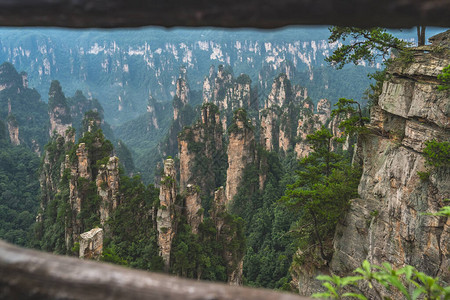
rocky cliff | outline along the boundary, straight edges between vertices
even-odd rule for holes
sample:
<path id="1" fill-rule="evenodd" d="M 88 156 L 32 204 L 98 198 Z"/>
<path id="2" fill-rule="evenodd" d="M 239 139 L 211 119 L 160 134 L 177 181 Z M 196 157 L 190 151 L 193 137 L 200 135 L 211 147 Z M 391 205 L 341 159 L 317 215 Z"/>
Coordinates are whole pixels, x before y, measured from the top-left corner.
<path id="1" fill-rule="evenodd" d="M 70 110 L 67 104 L 66 98 L 58 81 L 54 80 L 52 83 L 49 92 L 49 112 L 50 124 L 49 135 L 53 136 L 55 132 L 61 136 L 65 137 L 66 130 L 72 126 L 72 119 L 70 115 Z"/>
<path id="2" fill-rule="evenodd" d="M 19 125 L 16 119 L 13 115 L 10 115 L 7 120 L 7 124 L 10 140 L 12 144 L 17 146 L 18 145 L 20 144 L 19 133 Z"/>
<path id="3" fill-rule="evenodd" d="M 177 194 L 176 173 L 175 164 L 173 159 L 166 159 L 164 162 L 164 174 L 161 179 L 159 201 L 159 206 L 157 215 L 158 244 L 160 251 L 160 255 L 163 259 L 165 267 L 165 271 L 168 271 L 170 266 L 170 257 L 172 242 L 176 232 L 176 226 L 174 218 L 175 216 L 175 202 Z"/>
<path id="4" fill-rule="evenodd" d="M 201 205 L 201 200 L 198 186 L 193 186 L 195 185 L 188 184 L 186 188 L 185 199 L 186 214 L 188 223 L 191 227 L 192 233 L 197 234 L 199 226 L 203 221 L 204 217 L 204 210 Z"/>
<path id="5" fill-rule="evenodd" d="M 250 122 L 247 118 L 246 111 L 241 109 L 235 111 L 233 123 L 228 131 L 229 141 L 227 150 L 228 160 L 228 165 L 226 177 L 226 194 L 227 204 L 228 208 L 232 204 L 234 196 L 236 195 L 238 187 L 242 180 L 244 170 L 246 166 L 255 162 L 255 154 L 256 146 L 253 128 Z"/>
<path id="6" fill-rule="evenodd" d="M 258 102 L 251 87 L 252 82 L 249 76 L 245 74 L 242 74 L 236 78 L 232 75 L 232 72 L 229 67 L 224 67 L 223 65 L 219 65 L 217 72 L 214 74 L 214 67 L 211 68 L 209 76 L 205 77 L 203 85 L 203 102 L 205 103 L 209 102 L 215 104 L 221 112 L 221 122 L 225 131 L 232 121 L 233 113 L 236 109 L 243 108 L 248 111 L 253 110 L 257 111 L 258 107 Z"/>
<path id="7" fill-rule="evenodd" d="M 48 125 L 47 104 L 42 101 L 40 95 L 33 89 L 28 88 L 27 80 L 27 76 L 25 72 L 18 73 L 12 64 L 5 62 L 0 65 L 0 118 L 6 121 L 8 131 L 11 143 L 16 146 L 20 144 L 25 146 L 34 151 L 39 155 L 42 147 L 48 140 Z"/>
<path id="8" fill-rule="evenodd" d="M 244 255 L 243 251 L 238 251 L 233 247 L 231 246 L 234 239 L 239 240 L 240 238 L 242 243 L 242 233 L 236 230 L 234 222 L 230 221 L 230 216 L 227 208 L 228 202 L 224 187 L 220 187 L 215 192 L 211 211 L 210 212 L 216 228 L 217 230 L 217 239 L 224 239 L 224 246 L 222 254 L 227 266 L 227 282 L 231 285 L 242 285 L 243 279 L 243 259 Z M 239 245 L 237 246 L 243 248 L 244 245 Z"/>
<path id="9" fill-rule="evenodd" d="M 114 156 L 109 158 L 108 163 L 100 165 L 97 176 L 96 180 L 97 192 L 101 199 L 100 208 L 100 221 L 102 226 L 104 226 L 106 221 L 110 216 L 110 215 L 117 207 L 119 203 L 119 186 L 120 182 L 119 169 L 119 159 Z"/>
<path id="10" fill-rule="evenodd" d="M 105 226 L 105 222 L 118 206 L 119 180 L 118 158 L 112 155 L 113 147 L 110 141 L 106 140 L 100 129 L 101 122 L 87 114 L 83 122 L 86 130 L 76 145 L 75 142 L 75 130 L 70 127 L 64 132 L 64 136 L 56 134 L 51 138 L 50 143 L 46 146 L 40 180 L 42 192 L 41 211 L 38 216 L 37 221 L 41 223 L 43 235 L 53 235 L 54 244 L 50 244 L 46 250 L 55 251 L 59 253 L 71 253 L 72 249 L 80 240 L 82 233 L 96 226 Z M 58 228 L 58 235 L 49 229 L 53 226 Z M 59 208 L 57 213 L 53 212 L 55 206 Z"/>
<path id="11" fill-rule="evenodd" d="M 196 185 L 200 187 L 200 194 L 209 197 L 213 196 L 214 189 L 222 184 L 223 178 L 222 169 L 217 165 L 225 164 L 224 159 L 225 155 L 223 137 L 223 131 L 218 108 L 213 104 L 207 103 L 202 106 L 201 113 L 201 118 L 193 126 L 185 128 L 178 136 L 180 165 L 180 189 L 182 193 L 188 184 Z"/>
<path id="12" fill-rule="evenodd" d="M 450 95 L 448 91 L 438 91 L 436 86 L 440 83 L 436 76 L 450 63 L 448 31 L 443 39 L 434 39 L 432 45 L 413 49 L 414 61 L 407 63 L 399 59 L 387 69 L 388 80 L 384 82 L 382 93 L 377 104 L 371 108 L 371 133 L 360 137 L 359 154 L 364 169 L 359 188 L 360 199 L 354 199 L 346 218 L 337 229 L 334 244 L 335 251 L 331 265 L 331 271 L 340 274 L 348 274 L 366 259 L 375 264 L 389 262 L 395 267 L 401 267 L 408 264 L 431 276 L 437 276 L 448 285 L 450 281 L 450 219 L 428 215 L 439 210 L 450 197 L 450 171 L 448 167 L 432 167 L 427 164 L 423 154 L 425 142 L 430 140 L 443 141 L 450 141 Z M 418 172 L 426 175 L 421 178 Z"/>
<path id="13" fill-rule="evenodd" d="M 261 129 L 260 138 L 260 142 L 264 148 L 269 151 L 281 151 L 285 153 L 292 149 L 294 150 L 298 158 L 307 156 L 311 150 L 306 140 L 306 136 L 313 133 L 322 126 L 327 124 L 331 114 L 331 103 L 326 99 L 322 99 L 318 102 L 316 112 L 314 110 L 314 105 L 307 95 L 306 89 L 296 85 L 292 86 L 286 74 L 281 73 L 274 79 L 271 90 L 265 102 L 264 108 L 260 112 Z"/>

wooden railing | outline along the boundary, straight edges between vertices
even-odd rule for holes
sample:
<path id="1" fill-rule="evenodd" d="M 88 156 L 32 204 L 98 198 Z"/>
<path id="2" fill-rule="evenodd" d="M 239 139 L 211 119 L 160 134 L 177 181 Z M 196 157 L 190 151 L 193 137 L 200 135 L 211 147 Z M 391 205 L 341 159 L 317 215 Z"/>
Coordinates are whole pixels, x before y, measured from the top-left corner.
<path id="1" fill-rule="evenodd" d="M 159 299 L 172 300 L 176 299 L 221 300 L 251 299 L 258 300 L 304 300 L 308 299 L 293 294 L 281 293 L 270 290 L 228 286 L 224 284 L 190 280 L 162 274 L 146 272 L 99 262 L 83 260 L 71 257 L 54 255 L 29 249 L 22 248 L 0 241 L 0 299 L 81 299 L 85 300 L 94 299 Z"/>
<path id="2" fill-rule="evenodd" d="M 450 0 L 294 0 L 226 0 L 197 0 L 193 1 L 175 0 L 144 1 L 139 0 L 0 0 L 0 26 L 50 26 L 73 27 L 128 27 L 153 25 L 164 26 L 206 26 L 271 28 L 289 25 L 339 25 L 365 27 L 379 26 L 384 27 L 401 27 L 405 28 L 420 25 L 448 27 L 450 23 Z"/>

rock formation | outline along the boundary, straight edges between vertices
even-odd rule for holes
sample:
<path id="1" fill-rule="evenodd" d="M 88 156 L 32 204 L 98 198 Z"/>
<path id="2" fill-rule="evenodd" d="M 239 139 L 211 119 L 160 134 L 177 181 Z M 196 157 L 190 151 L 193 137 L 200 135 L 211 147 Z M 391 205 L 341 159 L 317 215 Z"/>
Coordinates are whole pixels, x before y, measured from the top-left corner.
<path id="1" fill-rule="evenodd" d="M 50 123 L 50 129 L 49 133 L 52 137 L 54 132 L 64 137 L 67 129 L 72 126 L 72 119 L 70 115 L 70 111 L 65 97 L 60 85 L 58 81 L 54 80 L 56 81 L 52 81 L 51 86 L 49 92 L 49 106 L 48 104 Z"/>
<path id="2" fill-rule="evenodd" d="M 79 258 L 92 259 L 99 260 L 102 253 L 103 247 L 103 230 L 100 228 L 94 228 L 87 232 L 85 232 L 80 235 L 79 250 Z"/>
<path id="3" fill-rule="evenodd" d="M 160 255 L 163 259 L 165 266 L 165 271 L 169 271 L 170 261 L 170 255 L 172 243 L 175 233 L 175 226 L 174 222 L 175 210 L 175 202 L 177 193 L 176 190 L 176 173 L 174 159 L 166 159 L 164 162 L 164 175 L 161 179 L 159 200 L 160 202 L 157 215 L 158 244 L 160 251 Z"/>
<path id="4" fill-rule="evenodd" d="M 189 91 L 190 93 L 189 87 L 186 80 L 183 78 L 178 78 L 176 82 L 176 94 L 175 99 L 180 102 L 179 105 L 174 105 L 174 121 L 178 120 L 180 111 L 180 109 L 184 106 L 189 103 Z"/>
<path id="5" fill-rule="evenodd" d="M 436 47 L 439 51 L 420 51 L 420 48 L 412 49 L 415 61 L 407 65 L 398 60 L 387 69 L 390 79 L 384 82 L 382 93 L 377 104 L 371 110 L 371 122 L 369 127 L 373 132 L 361 138 L 359 154 L 363 164 L 363 173 L 359 187 L 360 198 L 353 200 L 348 216 L 337 229 L 334 244 L 335 253 L 331 265 L 331 271 L 343 275 L 358 267 L 365 258 L 372 263 L 390 262 L 394 267 L 401 267 L 407 264 L 415 266 L 418 270 L 432 276 L 437 276 L 448 285 L 450 281 L 450 219 L 425 214 L 435 212 L 445 205 L 444 200 L 450 198 L 450 171 L 448 167 L 432 168 L 427 165 L 422 152 L 427 140 L 450 141 L 450 112 L 449 107 L 450 95 L 448 91 L 438 91 L 436 87 L 440 83 L 436 76 L 450 63 L 448 39 L 449 32 L 447 32 L 447 44 L 439 45 L 433 44 L 430 48 Z M 419 177 L 418 172 L 429 172 L 429 178 L 425 180 Z"/>
<path id="6" fill-rule="evenodd" d="M 19 134 L 19 127 L 17 122 L 14 116 L 10 115 L 9 117 L 8 115 L 7 124 L 8 130 L 11 143 L 16 146 L 19 145 L 20 145 Z"/>
<path id="7" fill-rule="evenodd" d="M 82 220 L 78 216 L 81 212 L 82 204 L 85 199 L 86 194 L 85 192 L 88 188 L 89 183 L 91 179 L 90 161 L 88 152 L 85 143 L 80 143 L 76 151 L 76 159 L 70 163 L 68 155 L 66 158 L 66 166 L 70 169 L 69 192 L 70 217 L 71 223 L 66 225 L 65 232 L 66 245 L 69 249 L 78 239 L 83 230 Z"/>
<path id="8" fill-rule="evenodd" d="M 117 208 L 118 204 L 119 188 L 119 158 L 115 157 L 110 157 L 108 162 L 105 166 L 104 164 L 99 167 L 98 174 L 96 180 L 97 192 L 101 199 L 100 208 L 100 220 L 102 227 L 113 211 Z"/>
<path id="9" fill-rule="evenodd" d="M 211 210 L 210 215 L 211 213 L 211 218 L 214 220 L 215 226 L 217 230 L 217 234 L 220 234 L 222 227 L 224 224 L 224 220 L 221 216 L 226 212 L 227 199 L 226 197 L 225 190 L 222 185 L 215 191 L 214 195 L 214 199 Z"/>
<path id="10" fill-rule="evenodd" d="M 228 203 L 224 188 L 220 187 L 215 193 L 211 211 L 211 217 L 214 221 L 215 226 L 217 230 L 217 237 L 224 239 L 225 245 L 229 245 L 237 233 L 231 234 L 229 220 L 227 220 L 227 203 Z M 242 285 L 243 267 L 243 253 L 233 251 L 229 247 L 225 246 L 223 250 L 223 256 L 227 264 L 227 282 L 231 285 Z"/>
<path id="11" fill-rule="evenodd" d="M 180 189 L 182 193 L 188 184 L 199 185 L 202 194 L 212 198 L 215 187 L 220 179 L 219 169 L 214 165 L 222 161 L 224 156 L 223 143 L 223 132 L 218 109 L 214 104 L 207 103 L 202 106 L 201 115 L 201 119 L 191 127 L 186 128 L 178 135 L 180 166 Z"/>
<path id="12" fill-rule="evenodd" d="M 228 159 L 228 166 L 226 178 L 226 194 L 227 202 L 228 207 L 232 203 L 233 199 L 237 192 L 238 187 L 241 182 L 245 167 L 255 161 L 255 151 L 256 147 L 254 134 L 252 126 L 247 118 L 245 110 L 241 109 L 235 111 L 233 123 L 229 130 L 229 142 L 227 151 Z"/>
<path id="13" fill-rule="evenodd" d="M 197 234 L 199 225 L 203 222 L 204 212 L 203 214 L 203 209 L 201 205 L 201 200 L 199 192 L 199 187 L 194 185 L 188 184 L 186 190 L 186 196 L 185 203 L 187 219 L 188 224 L 191 226 L 191 229 L 194 234 Z"/>
<path id="14" fill-rule="evenodd" d="M 243 108 L 247 110 L 258 110 L 258 103 L 257 99 L 253 99 L 250 76 L 242 74 L 236 78 L 234 78 L 229 69 L 220 65 L 215 75 L 214 72 L 214 67 L 211 67 L 209 77 L 205 77 L 203 85 L 203 103 L 209 102 L 213 103 L 218 107 L 222 114 L 221 119 L 224 130 L 226 130 L 232 119 L 232 115 L 235 110 L 239 108 Z"/>
<path id="15" fill-rule="evenodd" d="M 297 85 L 292 86 L 286 74 L 281 74 L 275 78 L 269 95 L 265 102 L 264 108 L 260 112 L 260 142 L 266 151 L 281 151 L 285 153 L 292 148 L 296 154 L 298 158 L 307 156 L 311 151 L 310 145 L 306 142 L 306 136 L 313 133 L 327 123 L 331 113 L 331 103 L 326 99 L 321 99 L 317 105 L 317 113 L 314 113 L 314 105 L 310 99 L 306 97 L 306 90 Z"/>

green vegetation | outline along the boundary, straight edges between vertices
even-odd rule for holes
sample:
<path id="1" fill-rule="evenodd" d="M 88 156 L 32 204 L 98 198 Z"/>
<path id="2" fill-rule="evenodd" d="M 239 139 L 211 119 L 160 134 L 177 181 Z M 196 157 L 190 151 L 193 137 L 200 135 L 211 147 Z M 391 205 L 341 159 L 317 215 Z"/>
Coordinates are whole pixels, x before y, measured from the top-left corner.
<path id="1" fill-rule="evenodd" d="M 290 290 L 291 277 L 289 269 L 296 247 L 289 233 L 291 224 L 299 215 L 277 204 L 277 200 L 282 196 L 286 184 L 292 180 L 291 176 L 292 168 L 296 168 L 294 163 L 294 153 L 289 153 L 281 162 L 276 152 L 267 152 L 259 147 L 257 155 L 260 159 L 261 170 L 254 165 L 248 165 L 244 171 L 243 178 L 230 208 L 231 212 L 243 218 L 246 225 L 247 246 L 244 261 L 244 284 L 256 287 L 264 287 L 276 289 Z M 264 189 L 259 189 L 259 175 L 266 175 Z"/>
<path id="2" fill-rule="evenodd" d="M 0 119 L 5 120 L 10 120 L 15 119 L 14 123 L 19 126 L 19 139 L 22 145 L 26 145 L 30 149 L 41 152 L 48 139 L 48 123 L 47 104 L 42 101 L 40 96 L 36 90 L 23 87 L 22 78 L 15 69 L 13 65 L 5 62 L 0 67 L 0 84 L 5 86 L 6 88 L 0 92 Z"/>
<path id="3" fill-rule="evenodd" d="M 441 91 L 450 89 L 450 65 L 449 65 L 443 69 L 442 73 L 438 75 L 438 79 L 441 80 L 443 84 L 438 86 L 438 89 L 441 90 Z"/>
<path id="4" fill-rule="evenodd" d="M 428 164 L 434 167 L 450 167 L 450 142 L 439 142 L 435 140 L 425 141 L 425 147 L 423 151 L 424 156 Z"/>
<path id="5" fill-rule="evenodd" d="M 365 124 L 369 122 L 369 118 L 364 116 L 363 115 L 360 104 L 352 99 L 340 98 L 338 102 L 334 105 L 338 108 L 333 110 L 331 115 L 332 117 L 336 116 L 342 120 L 338 126 L 339 128 L 344 130 L 344 134 L 350 136 L 354 136 L 355 134 L 359 134 L 363 133 L 367 131 Z"/>
<path id="6" fill-rule="evenodd" d="M 154 205 L 158 202 L 159 190 L 152 185 L 145 186 L 138 175 L 131 178 L 121 174 L 120 179 L 120 190 L 121 200 L 120 204 L 107 222 L 106 226 L 109 230 L 109 238 L 105 239 L 103 255 L 102 260 L 113 263 L 151 271 L 162 271 L 163 267 L 163 263 L 162 259 L 158 254 L 157 237 L 157 233 L 154 227 L 151 213 Z"/>
<path id="7" fill-rule="evenodd" d="M 32 226 L 35 222 L 36 217 L 39 204 L 39 197 L 40 191 L 39 186 L 38 175 L 36 171 L 39 167 L 39 157 L 25 146 L 14 146 L 9 143 L 9 137 L 6 132 L 6 126 L 0 119 L 0 155 L 1 159 L 0 168 L 0 239 L 22 246 L 29 246 L 29 241 L 32 234 Z"/>
<path id="8" fill-rule="evenodd" d="M 330 147 L 333 137 L 327 128 L 323 128 L 312 135 L 307 135 L 307 141 L 311 144 L 313 152 L 300 162 L 300 169 L 297 173 L 296 182 L 288 186 L 284 196 L 281 201 L 285 206 L 301 214 L 295 229 L 299 235 L 298 239 L 299 247 L 305 257 L 312 257 L 317 248 L 322 259 L 328 264 L 331 260 L 332 250 L 328 242 L 333 236 L 338 220 L 343 217 L 349 205 L 349 200 L 358 196 L 357 188 L 361 171 L 352 167 L 349 162 L 344 160 L 342 155 L 332 152 Z"/>
<path id="9" fill-rule="evenodd" d="M 340 40 L 345 41 L 350 40 L 350 43 L 345 43 L 335 50 L 331 56 L 325 59 L 327 61 L 334 65 L 339 69 L 343 68 L 346 64 L 351 63 L 358 65 L 363 60 L 373 64 L 375 64 L 377 58 L 381 57 L 386 58 L 392 48 L 400 51 L 405 49 L 408 43 L 397 38 L 386 32 L 386 29 L 378 28 L 363 29 L 354 27 L 341 27 L 335 26 L 330 28 L 331 35 L 328 42 L 333 43 Z"/>
<path id="10" fill-rule="evenodd" d="M 227 213 L 225 213 L 219 217 L 225 221 L 220 232 L 217 232 L 214 222 L 211 218 L 206 218 L 199 226 L 198 234 L 193 234 L 184 216 L 180 216 L 178 220 L 178 230 L 172 246 L 172 260 L 171 272 L 180 276 L 198 279 L 227 282 L 227 277 L 239 262 L 243 255 L 246 243 L 245 242 L 244 227 L 243 220 Z M 225 259 L 225 255 L 233 257 L 232 262 L 229 266 Z"/>
<path id="11" fill-rule="evenodd" d="M 427 275 L 418 271 L 413 267 L 408 265 L 399 269 L 394 269 L 389 263 L 383 263 L 382 266 L 372 265 L 366 260 L 354 272 L 356 276 L 341 277 L 334 275 L 330 276 L 326 275 L 321 275 L 316 278 L 319 280 L 324 281 L 323 285 L 327 291 L 322 293 L 315 293 L 312 297 L 317 298 L 340 299 L 355 298 L 363 300 L 372 299 L 388 299 L 382 296 L 382 288 L 385 288 L 399 297 L 410 300 L 415 299 L 426 299 L 431 300 L 448 299 L 450 296 L 450 286 L 442 287 L 439 283 L 439 279 Z M 360 286 L 366 286 L 365 292 L 360 290 Z"/>

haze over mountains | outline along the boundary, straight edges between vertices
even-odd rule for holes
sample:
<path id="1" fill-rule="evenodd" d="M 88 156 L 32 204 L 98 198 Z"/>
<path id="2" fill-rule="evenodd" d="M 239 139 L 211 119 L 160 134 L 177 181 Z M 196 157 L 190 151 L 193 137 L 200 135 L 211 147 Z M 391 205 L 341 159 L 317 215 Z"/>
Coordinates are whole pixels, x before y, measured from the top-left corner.
<path id="1" fill-rule="evenodd" d="M 289 28 L 272 31 L 249 30 L 235 31 L 213 29 L 180 29 L 168 30 L 156 28 L 145 28 L 132 31 L 127 30 L 107 31 L 94 30 L 80 31 L 54 29 L 0 29 L 0 61 L 9 61 L 19 70 L 27 72 L 30 86 L 36 88 L 45 102 L 51 80 L 58 79 L 68 95 L 73 95 L 77 89 L 89 97 L 97 98 L 104 107 L 106 121 L 116 126 L 145 112 L 149 95 L 160 101 L 171 101 L 175 92 L 175 82 L 179 75 L 180 67 L 186 67 L 188 82 L 192 90 L 201 91 L 204 77 L 208 75 L 210 65 L 230 65 L 236 76 L 242 73 L 249 74 L 262 99 L 267 94 L 272 80 L 281 72 L 287 73 L 291 81 L 308 88 L 311 99 L 334 98 L 338 95 L 353 98 L 360 98 L 369 80 L 365 76 L 369 70 L 359 67 L 349 67 L 337 73 L 322 60 L 337 46 L 327 44 L 328 31 L 325 27 L 309 29 Z M 353 78 L 342 85 L 342 78 Z"/>

